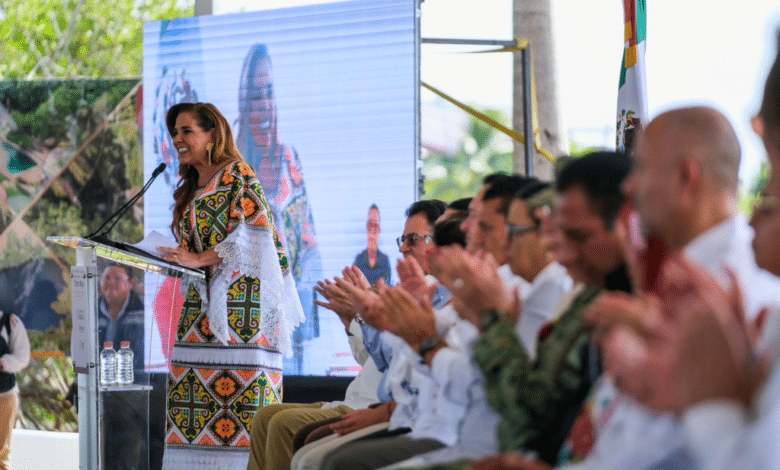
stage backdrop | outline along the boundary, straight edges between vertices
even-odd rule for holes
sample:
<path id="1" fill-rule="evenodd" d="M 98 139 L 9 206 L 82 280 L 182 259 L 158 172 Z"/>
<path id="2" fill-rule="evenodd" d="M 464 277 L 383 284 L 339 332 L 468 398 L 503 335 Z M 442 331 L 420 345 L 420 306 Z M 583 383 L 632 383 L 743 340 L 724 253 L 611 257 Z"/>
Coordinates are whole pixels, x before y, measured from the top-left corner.
<path id="1" fill-rule="evenodd" d="M 202 101 L 214 103 L 230 121 L 242 154 L 259 175 L 290 258 L 307 319 L 294 335 L 295 358 L 285 361 L 285 373 L 307 375 L 354 374 L 357 369 L 351 357 L 343 328 L 334 313 L 313 305 L 315 281 L 338 274 L 344 266 L 354 264 L 371 239 L 366 226 L 376 227 L 374 215 L 369 225 L 369 207 L 375 204 L 379 211 L 379 251 L 387 255 L 392 271 L 399 256 L 395 238 L 402 234 L 405 208 L 415 200 L 417 181 L 418 129 L 418 80 L 416 0 L 369 0 L 148 23 L 144 32 L 144 165 L 147 178 L 161 161 L 169 164 L 163 177 L 153 185 L 145 200 L 144 228 L 170 234 L 172 192 L 178 179 L 176 154 L 164 122 L 165 112 L 173 103 Z"/>

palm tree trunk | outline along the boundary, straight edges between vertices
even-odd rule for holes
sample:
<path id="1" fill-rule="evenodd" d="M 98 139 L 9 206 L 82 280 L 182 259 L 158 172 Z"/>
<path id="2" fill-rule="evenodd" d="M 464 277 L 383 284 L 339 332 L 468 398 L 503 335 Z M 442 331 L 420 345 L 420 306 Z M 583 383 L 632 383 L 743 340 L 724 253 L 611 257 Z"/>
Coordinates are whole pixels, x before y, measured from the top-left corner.
<path id="1" fill-rule="evenodd" d="M 209 15 L 213 14 L 213 0 L 195 0 L 195 16 Z"/>
<path id="2" fill-rule="evenodd" d="M 539 123 L 542 146 L 556 156 L 568 153 L 568 138 L 559 121 L 557 87 L 557 73 L 555 63 L 551 8 L 551 0 L 513 0 L 514 34 L 516 38 L 530 39 L 532 60 L 535 76 L 539 113 Z M 522 131 L 524 125 L 523 116 L 523 88 L 521 54 L 516 53 L 514 59 L 513 128 Z M 552 180 L 554 167 L 539 152 L 534 152 L 534 175 L 544 180 Z M 515 142 L 514 152 L 515 158 L 514 168 L 517 173 L 524 173 L 525 152 L 522 144 Z"/>

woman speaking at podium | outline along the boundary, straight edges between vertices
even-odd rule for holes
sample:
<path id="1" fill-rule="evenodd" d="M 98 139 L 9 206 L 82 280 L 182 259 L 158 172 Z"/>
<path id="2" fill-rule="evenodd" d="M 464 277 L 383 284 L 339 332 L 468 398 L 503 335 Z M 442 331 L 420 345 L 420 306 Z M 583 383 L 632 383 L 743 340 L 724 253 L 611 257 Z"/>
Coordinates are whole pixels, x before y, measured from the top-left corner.
<path id="1" fill-rule="evenodd" d="M 181 103 L 170 108 L 166 116 L 166 123 L 179 159 L 180 182 L 174 192 L 174 209 L 171 229 L 179 245 L 177 249 L 163 249 L 166 260 L 188 267 L 205 269 L 205 282 L 194 282 L 187 286 L 172 357 L 168 386 L 166 446 L 163 467 L 167 469 L 215 469 L 244 468 L 248 459 L 249 430 L 255 411 L 262 406 L 281 401 L 282 375 L 282 354 L 292 355 L 290 334 L 304 316 L 289 265 L 261 186 L 253 170 L 241 157 L 226 119 L 211 103 Z"/>

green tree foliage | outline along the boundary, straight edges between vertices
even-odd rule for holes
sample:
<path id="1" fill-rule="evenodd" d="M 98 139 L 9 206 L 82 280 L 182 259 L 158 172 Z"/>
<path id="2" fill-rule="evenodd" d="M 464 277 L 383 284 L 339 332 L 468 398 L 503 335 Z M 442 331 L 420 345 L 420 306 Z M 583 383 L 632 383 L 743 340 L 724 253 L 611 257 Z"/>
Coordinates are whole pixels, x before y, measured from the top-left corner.
<path id="1" fill-rule="evenodd" d="M 755 177 L 753 182 L 748 189 L 747 193 L 740 193 L 739 207 L 740 211 L 748 215 L 748 216 L 752 215 L 752 210 L 753 206 L 758 199 L 761 192 L 770 176 L 770 168 L 768 160 L 761 161 L 761 163 L 758 174 Z"/>
<path id="2" fill-rule="evenodd" d="M 127 96 L 137 84 L 136 80 L 55 80 L 35 82 L 0 82 L 0 100 L 10 112 L 17 124 L 17 129 L 8 133 L 7 139 L 24 152 L 37 152 L 39 159 L 44 157 L 51 178 L 60 167 L 65 169 L 23 217 L 43 240 L 48 235 L 85 235 L 93 230 L 131 196 L 131 188 L 139 188 L 143 183 L 143 171 L 140 140 L 136 122 L 136 96 Z M 142 230 L 138 217 L 128 217 L 127 221 L 116 228 L 114 234 L 127 241 L 136 241 L 141 238 Z M 33 187 L 28 192 L 16 191 L 31 200 L 41 188 Z M 73 250 L 56 247 L 57 254 L 63 262 L 73 260 L 61 257 Z M 3 256 L 3 266 L 11 266 L 15 256 Z M 16 186 L 5 185 L 9 197 Z"/>
<path id="3" fill-rule="evenodd" d="M 455 155 L 432 154 L 426 157 L 422 169 L 425 180 L 424 190 L 426 199 L 434 198 L 449 201 L 474 195 L 482 185 L 482 179 L 487 175 L 494 172 L 513 173 L 512 140 L 482 121 L 472 117 L 461 144 L 459 152 Z M 507 117 L 499 110 L 489 109 L 480 111 L 499 123 L 509 126 Z"/>
<path id="4" fill-rule="evenodd" d="M 0 5 L 0 79 L 22 79 L 62 77 L 140 76 L 142 69 L 143 47 L 143 22 L 192 16 L 194 12 L 194 0 L 52 0 L 40 1 L 18 0 L 4 0 Z"/>
<path id="5" fill-rule="evenodd" d="M 14 232 L 9 232 L 6 249 L 0 254 L 0 269 L 3 269 L 21 265 L 35 259 L 42 258 L 46 254 L 43 248 L 28 238 L 17 236 Z"/>
<path id="6" fill-rule="evenodd" d="M 102 80 L 52 80 L 37 82 L 0 83 L 0 97 L 16 118 L 19 129 L 8 138 L 24 152 L 35 152 L 50 168 L 40 187 L 36 186 L 26 194 L 33 202 L 20 216 L 41 240 L 51 235 L 68 236 L 82 236 L 93 231 L 143 184 L 143 174 L 140 139 L 136 123 L 136 97 L 131 93 L 138 80 Z M 72 360 L 67 357 L 47 357 L 36 357 L 19 376 L 22 405 L 20 421 L 24 428 L 69 431 L 77 430 L 76 417 L 63 406 L 63 399 L 73 381 Z M 62 325 L 44 332 L 29 331 L 32 348 L 38 354 L 49 352 L 66 353 L 69 349 L 71 322 L 71 292 L 67 287 L 51 307 L 66 318 Z M 32 259 L 49 255 L 31 238 L 19 237 L 10 231 L 7 248 L 0 258 L 0 267 L 18 266 Z M 111 234 L 115 239 L 134 242 L 141 239 L 143 227 L 139 212 L 135 211 L 125 215 Z M 52 253 L 65 266 L 75 264 L 75 250 L 55 244 L 47 244 Z"/>
<path id="7" fill-rule="evenodd" d="M 17 375 L 20 391 L 21 400 L 19 419 L 24 429 L 67 431 L 78 431 L 78 421 L 76 416 L 64 406 L 63 400 L 67 394 L 70 385 L 75 380 L 72 358 L 62 354 L 70 351 L 69 339 L 72 327 L 72 322 L 68 319 L 57 328 L 50 328 L 46 332 L 28 331 L 32 350 L 40 354 L 44 351 L 55 352 L 51 357 L 33 357 L 29 366 Z"/>
<path id="8" fill-rule="evenodd" d="M 569 155 L 572 157 L 580 157 L 592 152 L 602 150 L 602 148 L 590 146 L 591 147 L 584 146 L 575 141 L 570 138 L 570 147 L 569 151 L 570 151 Z"/>
<path id="9" fill-rule="evenodd" d="M 65 202 L 53 204 L 47 202 L 37 205 L 31 210 L 28 223 L 35 231 L 42 240 L 49 236 L 81 236 L 88 233 L 80 208 Z M 75 265 L 75 253 L 73 249 L 57 245 L 51 245 L 52 250 L 58 258 L 68 265 Z"/>
<path id="10" fill-rule="evenodd" d="M 133 82 L 122 82 L 117 86 L 114 81 L 101 80 L 73 81 L 51 82 L 0 82 L 0 101 L 9 111 L 17 125 L 17 129 L 9 132 L 6 138 L 25 150 L 34 147 L 36 137 L 42 140 L 50 139 L 50 146 L 57 145 L 64 141 L 69 141 L 73 144 L 81 143 L 94 128 L 125 96 L 133 86 Z"/>

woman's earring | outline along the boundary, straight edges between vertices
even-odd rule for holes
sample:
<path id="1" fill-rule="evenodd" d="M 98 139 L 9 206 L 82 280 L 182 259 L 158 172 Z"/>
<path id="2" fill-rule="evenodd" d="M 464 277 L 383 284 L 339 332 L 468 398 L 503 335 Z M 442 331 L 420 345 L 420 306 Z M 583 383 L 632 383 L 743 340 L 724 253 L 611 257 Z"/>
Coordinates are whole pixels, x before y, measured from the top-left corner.
<path id="1" fill-rule="evenodd" d="M 208 161 L 209 165 L 212 165 L 212 154 L 213 144 L 212 142 L 208 142 L 206 145 L 206 149 L 208 154 Z"/>

